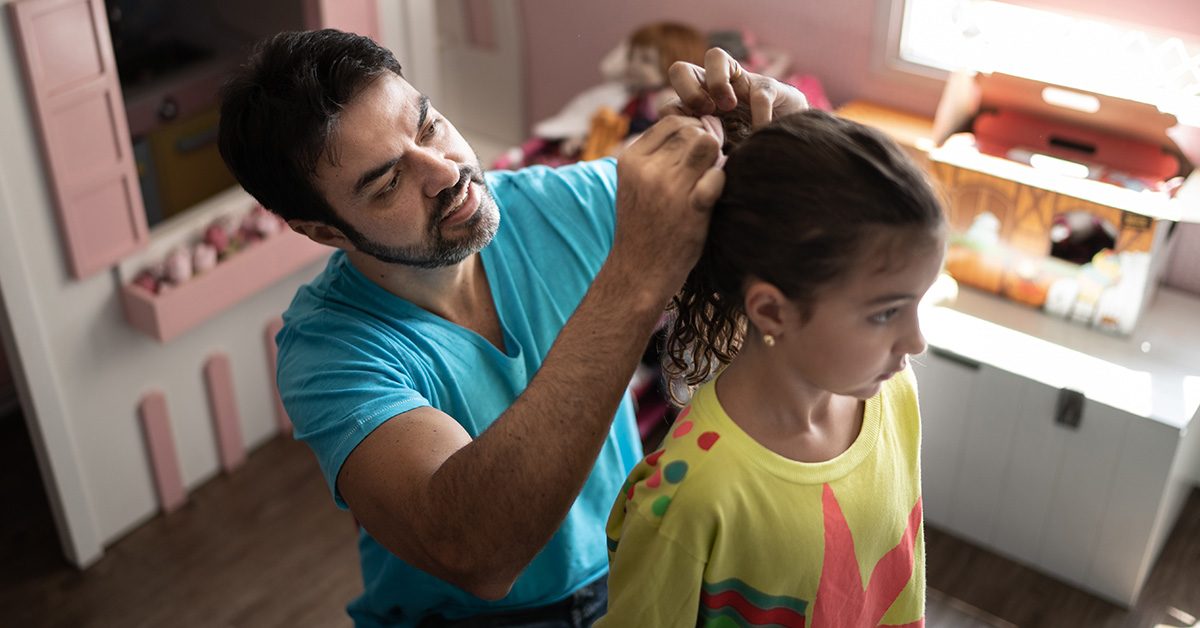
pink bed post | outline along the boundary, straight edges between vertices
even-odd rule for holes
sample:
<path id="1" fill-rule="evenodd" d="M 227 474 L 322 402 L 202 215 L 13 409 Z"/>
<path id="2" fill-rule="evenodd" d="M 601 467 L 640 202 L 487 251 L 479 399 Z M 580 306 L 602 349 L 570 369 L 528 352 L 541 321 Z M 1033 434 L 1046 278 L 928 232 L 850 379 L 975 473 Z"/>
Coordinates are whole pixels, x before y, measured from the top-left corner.
<path id="1" fill-rule="evenodd" d="M 282 317 L 277 316 L 267 323 L 264 340 L 268 358 L 269 380 L 275 408 L 275 417 L 280 433 L 291 436 L 293 425 L 282 403 L 277 384 L 277 357 L 278 351 L 275 338 L 283 325 Z"/>
<path id="2" fill-rule="evenodd" d="M 222 466 L 225 472 L 233 472 L 245 462 L 246 454 L 241 431 L 231 369 L 228 357 L 223 353 L 216 353 L 206 362 L 204 370 L 210 405 Z"/>
<path id="3" fill-rule="evenodd" d="M 171 513 L 183 505 L 187 499 L 171 428 L 165 397 L 161 392 L 155 391 L 144 396 L 139 405 L 140 418 L 147 445 L 158 498 L 162 509 L 165 513 Z"/>

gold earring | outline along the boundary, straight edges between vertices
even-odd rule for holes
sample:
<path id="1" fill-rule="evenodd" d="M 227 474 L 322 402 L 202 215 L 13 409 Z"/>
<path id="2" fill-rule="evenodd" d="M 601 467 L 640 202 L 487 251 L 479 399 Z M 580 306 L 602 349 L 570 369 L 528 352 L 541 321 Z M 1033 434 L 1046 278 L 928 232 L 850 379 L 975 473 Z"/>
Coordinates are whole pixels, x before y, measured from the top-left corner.
<path id="1" fill-rule="evenodd" d="M 772 347 L 776 345 L 776 340 L 773 335 L 769 334 L 763 334 L 763 340 L 764 344 L 768 347 Z"/>

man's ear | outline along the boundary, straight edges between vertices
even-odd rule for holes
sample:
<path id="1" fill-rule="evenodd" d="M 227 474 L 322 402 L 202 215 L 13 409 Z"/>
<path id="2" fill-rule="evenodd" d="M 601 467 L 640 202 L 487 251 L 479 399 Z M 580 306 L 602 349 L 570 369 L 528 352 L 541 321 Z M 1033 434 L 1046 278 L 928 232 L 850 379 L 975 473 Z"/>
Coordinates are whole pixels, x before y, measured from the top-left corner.
<path id="1" fill-rule="evenodd" d="M 305 236 L 317 243 L 341 249 L 347 251 L 352 251 L 356 250 L 348 238 L 337 228 L 321 222 L 294 219 L 287 221 L 288 226 L 295 232 Z"/>
<path id="2" fill-rule="evenodd" d="M 759 332 L 777 337 L 781 335 L 785 327 L 786 309 L 793 306 L 783 293 L 773 284 L 757 279 L 749 279 L 745 290 L 744 307 L 750 322 Z"/>

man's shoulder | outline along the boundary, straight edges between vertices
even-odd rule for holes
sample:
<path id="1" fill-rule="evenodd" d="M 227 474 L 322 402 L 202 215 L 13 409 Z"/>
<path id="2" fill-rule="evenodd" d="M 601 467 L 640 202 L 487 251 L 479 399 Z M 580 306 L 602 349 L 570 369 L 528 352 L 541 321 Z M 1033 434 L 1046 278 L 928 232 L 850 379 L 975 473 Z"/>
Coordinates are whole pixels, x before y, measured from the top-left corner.
<path id="1" fill-rule="evenodd" d="M 489 186 L 501 201 L 515 193 L 533 194 L 539 192 L 543 194 L 586 193 L 593 190 L 615 196 L 616 174 L 615 161 L 610 158 L 592 161 L 580 162 L 554 168 L 542 165 L 537 165 L 515 170 L 497 170 L 484 173 Z"/>
<path id="2" fill-rule="evenodd" d="M 388 294 L 357 272 L 341 251 L 334 253 L 326 267 L 313 279 L 299 288 L 283 315 L 283 336 L 299 346 L 310 344 L 328 350 L 330 343 L 346 339 L 363 340 L 397 335 L 407 327 L 416 308 L 407 302 Z"/>
<path id="3" fill-rule="evenodd" d="M 616 172 L 614 160 L 606 159 L 559 167 L 533 166 L 516 171 L 495 171 L 488 174 L 489 187 L 499 207 L 502 218 L 499 233 L 491 246 L 503 248 L 505 240 L 520 241 L 519 247 L 527 251 L 535 244 L 543 261 L 572 259 L 582 254 L 589 264 L 589 279 L 599 269 L 592 264 L 605 259 L 615 231 L 616 205 Z"/>
<path id="4" fill-rule="evenodd" d="M 334 251 L 324 268 L 314 277 L 298 289 L 283 315 L 285 326 L 306 322 L 320 321 L 338 317 L 339 303 L 355 300 L 345 294 L 349 290 L 354 290 L 355 282 L 348 275 L 352 266 L 342 251 Z"/>

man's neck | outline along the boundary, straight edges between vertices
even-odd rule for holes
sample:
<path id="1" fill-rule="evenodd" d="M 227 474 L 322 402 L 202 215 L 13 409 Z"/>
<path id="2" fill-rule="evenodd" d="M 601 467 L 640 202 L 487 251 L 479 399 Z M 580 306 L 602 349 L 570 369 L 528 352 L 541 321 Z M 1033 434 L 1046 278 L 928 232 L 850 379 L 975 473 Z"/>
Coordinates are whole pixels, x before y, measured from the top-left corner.
<path id="1" fill-rule="evenodd" d="M 476 253 L 455 265 L 434 269 L 429 269 L 385 263 L 360 252 L 347 252 L 348 258 L 362 274 L 388 292 L 448 321 L 474 331 L 503 349 L 498 319 L 480 254 Z"/>

